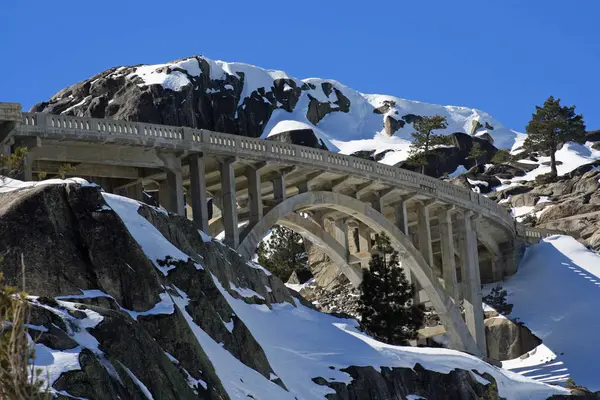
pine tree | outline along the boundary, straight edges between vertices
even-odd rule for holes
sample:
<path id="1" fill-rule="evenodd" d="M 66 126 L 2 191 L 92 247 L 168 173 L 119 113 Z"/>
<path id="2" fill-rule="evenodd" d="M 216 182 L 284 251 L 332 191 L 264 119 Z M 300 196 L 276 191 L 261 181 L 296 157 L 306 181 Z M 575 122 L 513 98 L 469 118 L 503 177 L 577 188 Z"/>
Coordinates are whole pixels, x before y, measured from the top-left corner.
<path id="1" fill-rule="evenodd" d="M 430 117 L 423 117 L 416 119 L 413 124 L 415 130 L 412 134 L 413 141 L 410 146 L 408 163 L 412 165 L 421 166 L 421 173 L 424 174 L 427 163 L 427 156 L 434 147 L 442 145 L 447 145 L 451 143 L 452 137 L 433 133 L 432 131 L 447 128 L 446 118 L 438 115 Z"/>
<path id="2" fill-rule="evenodd" d="M 491 161 L 494 164 L 501 164 L 506 162 L 510 160 L 510 155 L 509 151 L 502 149 L 498 149 L 497 151 L 492 158 Z"/>
<path id="3" fill-rule="evenodd" d="M 261 242 L 257 251 L 259 263 L 282 280 L 286 282 L 294 271 L 307 267 L 308 258 L 302 236 L 290 229 L 280 226 L 275 226 L 268 241 Z"/>
<path id="4" fill-rule="evenodd" d="M 473 159 L 475 162 L 475 164 L 477 167 L 479 158 L 480 158 L 488 153 L 484 150 L 478 142 L 475 142 L 472 146 L 470 151 L 469 156 L 465 157 L 468 159 Z"/>
<path id="5" fill-rule="evenodd" d="M 550 153 L 551 163 L 551 174 L 557 177 L 557 172 L 555 154 L 559 144 L 563 143 L 570 140 L 579 141 L 585 136 L 585 126 L 582 114 L 575 114 L 575 106 L 569 107 L 560 105 L 560 99 L 555 99 L 551 95 L 545 102 L 543 107 L 536 106 L 536 113 L 532 115 L 532 119 L 526 127 L 526 131 L 528 135 L 524 143 L 525 149 L 532 151 L 542 151 Z"/>
<path id="6" fill-rule="evenodd" d="M 418 329 L 422 326 L 424 318 L 424 310 L 422 306 L 413 304 L 413 298 L 415 294 L 415 288 L 407 279 L 399 265 L 398 254 L 391 245 L 388 237 L 383 234 L 377 234 L 375 241 L 375 251 L 369 263 L 369 270 L 365 270 L 360 288 L 361 292 L 359 303 L 359 310 L 361 321 L 365 328 L 379 340 L 391 344 L 406 345 L 408 340 L 416 338 Z"/>

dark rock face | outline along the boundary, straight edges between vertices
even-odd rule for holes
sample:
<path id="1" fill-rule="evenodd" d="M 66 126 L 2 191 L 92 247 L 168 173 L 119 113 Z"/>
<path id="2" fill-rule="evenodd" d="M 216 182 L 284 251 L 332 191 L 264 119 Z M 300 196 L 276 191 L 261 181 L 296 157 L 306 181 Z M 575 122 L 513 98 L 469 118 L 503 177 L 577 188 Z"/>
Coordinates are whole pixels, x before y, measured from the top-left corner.
<path id="1" fill-rule="evenodd" d="M 458 132 L 452 134 L 454 141 L 454 147 L 435 148 L 427 157 L 427 164 L 425 170 L 425 174 L 436 177 L 440 177 L 452 173 L 461 165 L 468 169 L 475 166 L 477 160 L 477 164 L 484 164 L 489 162 L 497 150 L 490 142 L 485 140 L 462 133 Z M 476 160 L 472 159 L 468 158 L 474 143 L 480 143 L 481 149 L 487 153 Z M 414 171 L 420 172 L 420 166 L 414 166 L 404 161 L 396 165 L 396 166 Z M 413 122 L 414 118 L 409 120 Z"/>
<path id="2" fill-rule="evenodd" d="M 431 400 L 441 400 L 476 399 L 487 398 L 494 399 L 498 398 L 497 391 L 489 385 L 485 386 L 478 382 L 469 371 L 459 370 L 452 371 L 448 374 L 443 374 L 426 370 L 419 363 L 413 368 L 381 368 L 381 374 L 371 367 L 351 367 L 344 370 L 352 376 L 354 381 L 349 385 L 328 381 L 321 379 L 316 382 L 331 387 L 336 390 L 336 394 L 326 395 L 329 400 L 391 399 L 396 398 L 405 398 L 412 394 Z M 487 375 L 483 378 L 493 382 L 493 378 Z"/>
<path id="3" fill-rule="evenodd" d="M 488 352 L 488 357 L 500 361 L 508 360 L 517 358 L 530 351 L 542 343 L 540 339 L 531 333 L 527 327 L 516 324 L 508 318 L 494 317 L 485 320 L 486 341 Z"/>
<path id="4" fill-rule="evenodd" d="M 295 144 L 303 146 L 328 150 L 328 149 L 324 142 L 320 139 L 317 136 L 312 129 L 300 129 L 278 133 L 278 134 L 269 136 L 266 140 L 270 140 L 279 141 L 285 143 Z"/>
<path id="5" fill-rule="evenodd" d="M 249 93 L 244 93 L 245 75 L 242 71 L 235 74 L 224 73 L 219 79 L 211 79 L 211 64 L 199 56 L 195 56 L 201 71 L 200 76 L 194 76 L 182 68 L 158 67 L 154 73 L 183 74 L 191 83 L 176 90 L 167 89 L 160 85 L 145 85 L 143 79 L 135 75 L 135 66 L 109 69 L 87 80 L 71 86 L 59 92 L 48 101 L 36 104 L 31 111 L 79 116 L 144 122 L 205 129 L 251 137 L 260 137 L 273 112 L 278 109 L 293 112 L 302 93 L 317 88 L 311 84 L 298 85 L 294 79 L 275 79 L 269 88 L 260 87 Z M 310 101 L 306 115 L 307 119 L 315 125 L 331 112 L 346 112 L 350 110 L 350 100 L 329 82 L 322 82 L 322 89 L 329 101 L 320 101 L 308 93 Z M 287 136 L 285 141 L 290 140 L 294 143 L 323 148 L 322 143 L 307 138 L 307 132 Z"/>

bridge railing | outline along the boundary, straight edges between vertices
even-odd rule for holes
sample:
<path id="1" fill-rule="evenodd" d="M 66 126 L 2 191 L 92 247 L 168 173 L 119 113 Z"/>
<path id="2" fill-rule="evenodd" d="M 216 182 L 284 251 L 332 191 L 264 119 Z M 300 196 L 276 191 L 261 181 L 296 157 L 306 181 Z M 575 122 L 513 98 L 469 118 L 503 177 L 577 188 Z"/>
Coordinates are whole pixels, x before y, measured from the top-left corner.
<path id="1" fill-rule="evenodd" d="M 72 136 L 76 139 L 86 135 L 91 138 L 108 141 L 120 138 L 155 145 L 171 146 L 175 144 L 195 150 L 220 152 L 224 154 L 246 156 L 276 161 L 306 165 L 365 176 L 370 179 L 418 190 L 458 204 L 466 208 L 473 208 L 474 204 L 486 210 L 512 230 L 516 229 L 514 221 L 504 208 L 488 198 L 461 187 L 421 174 L 372 161 L 319 149 L 284 143 L 184 127 L 177 127 L 126 121 L 99 119 L 37 113 L 22 113 L 22 123 L 19 130 L 36 134 L 55 134 L 64 137 Z"/>

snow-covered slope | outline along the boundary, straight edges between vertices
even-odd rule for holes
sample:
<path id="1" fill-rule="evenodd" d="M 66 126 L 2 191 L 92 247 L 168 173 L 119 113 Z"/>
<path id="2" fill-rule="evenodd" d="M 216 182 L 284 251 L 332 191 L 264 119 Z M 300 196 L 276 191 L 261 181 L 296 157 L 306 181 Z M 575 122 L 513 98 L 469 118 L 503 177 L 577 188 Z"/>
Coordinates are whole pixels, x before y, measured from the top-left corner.
<path id="1" fill-rule="evenodd" d="M 248 64 L 210 60 L 205 57 L 196 56 L 164 64 L 121 67 L 106 71 L 93 78 L 70 87 L 58 93 L 49 101 L 35 106 L 33 110 L 84 116 L 96 116 L 203 127 L 251 136 L 268 137 L 279 133 L 283 130 L 311 128 L 333 150 L 348 154 L 359 151 L 380 152 L 390 150 L 380 162 L 394 164 L 406 158 L 414 119 L 424 116 L 442 115 L 447 118 L 448 126 L 442 133 L 462 132 L 476 136 L 491 137 L 498 148 L 512 148 L 520 134 L 506 127 L 485 112 L 472 108 L 431 104 L 380 94 L 363 94 L 334 80 L 317 78 L 299 79 L 290 76 L 283 71 L 269 70 Z M 142 91 L 150 91 L 157 110 L 149 110 L 145 101 L 136 100 Z M 144 103 L 148 115 L 139 112 L 139 103 Z M 151 89 L 161 87 L 161 93 Z"/>
<path id="2" fill-rule="evenodd" d="M 504 367 L 539 381 L 553 383 L 564 381 L 569 377 L 573 378 L 577 384 L 585 386 L 594 391 L 600 390 L 600 381 L 597 368 L 600 357 L 600 348 L 598 344 L 598 334 L 600 327 L 600 256 L 584 247 L 573 238 L 566 236 L 552 236 L 527 249 L 525 256 L 520 265 L 517 274 L 502 283 L 508 293 L 507 302 L 514 305 L 510 316 L 518 318 L 536 335 L 543 340 L 543 344 L 530 353 L 530 357 L 502 362 Z"/>

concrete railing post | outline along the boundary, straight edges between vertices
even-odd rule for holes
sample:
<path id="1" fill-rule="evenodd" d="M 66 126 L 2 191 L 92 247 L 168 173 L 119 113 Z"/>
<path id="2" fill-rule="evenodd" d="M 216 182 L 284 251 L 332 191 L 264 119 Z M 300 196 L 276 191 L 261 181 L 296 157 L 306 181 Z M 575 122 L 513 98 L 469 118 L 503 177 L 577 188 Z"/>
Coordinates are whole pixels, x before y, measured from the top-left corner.
<path id="1" fill-rule="evenodd" d="M 208 233 L 208 204 L 206 192 L 206 182 L 204 158 L 202 153 L 192 153 L 188 158 L 190 169 L 190 200 L 192 209 L 194 225 L 202 231 Z"/>
<path id="2" fill-rule="evenodd" d="M 235 249 L 239 246 L 239 234 L 237 208 L 236 190 L 235 173 L 234 168 L 235 158 L 227 158 L 229 159 L 222 160 L 220 165 L 221 183 L 222 190 L 221 193 L 223 210 L 222 208 L 225 233 L 225 243 L 232 248 Z"/>
<path id="3" fill-rule="evenodd" d="M 464 296 L 465 322 L 470 332 L 482 353 L 487 356 L 486 338 L 483 318 L 484 320 L 482 301 L 481 285 L 475 224 L 473 220 L 477 216 L 470 211 L 465 211 L 461 219 L 459 215 L 460 233 L 461 272 Z"/>

